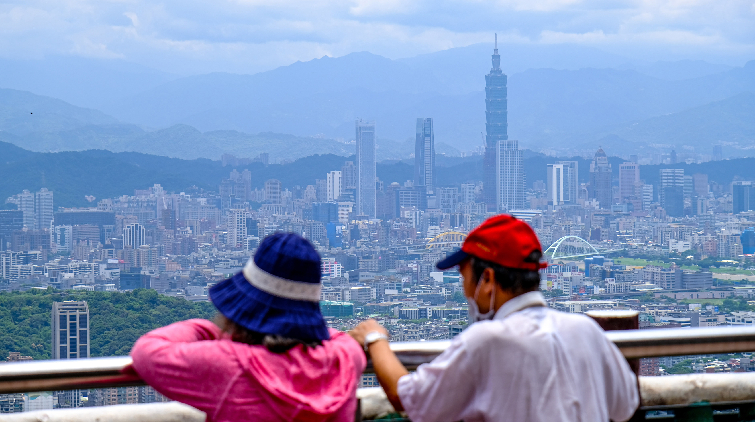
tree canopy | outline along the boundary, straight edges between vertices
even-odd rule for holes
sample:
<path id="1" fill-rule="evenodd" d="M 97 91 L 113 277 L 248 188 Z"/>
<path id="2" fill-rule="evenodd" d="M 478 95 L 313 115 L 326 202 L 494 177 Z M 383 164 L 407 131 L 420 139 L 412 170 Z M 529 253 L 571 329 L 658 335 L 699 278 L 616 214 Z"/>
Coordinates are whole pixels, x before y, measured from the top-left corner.
<path id="1" fill-rule="evenodd" d="M 149 331 L 182 320 L 196 318 L 211 319 L 217 311 L 210 302 L 193 303 L 181 298 L 168 297 L 148 289 L 139 289 L 129 292 L 86 292 L 58 291 L 50 289 L 24 292 L 0 293 L 0 360 L 4 359 L 13 350 L 37 359 L 51 359 L 51 315 L 53 302 L 70 300 L 87 301 L 90 314 L 90 352 L 92 357 L 126 355 L 139 337 Z"/>

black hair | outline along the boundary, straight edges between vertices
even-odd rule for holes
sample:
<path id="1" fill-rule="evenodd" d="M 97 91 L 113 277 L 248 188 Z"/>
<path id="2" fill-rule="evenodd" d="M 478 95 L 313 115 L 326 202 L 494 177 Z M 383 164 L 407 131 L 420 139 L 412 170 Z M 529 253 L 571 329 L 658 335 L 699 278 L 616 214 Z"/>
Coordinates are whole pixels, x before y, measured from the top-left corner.
<path id="1" fill-rule="evenodd" d="M 318 340 L 312 340 L 308 341 L 281 336 L 262 333 L 250 330 L 235 323 L 218 312 L 215 322 L 223 332 L 230 334 L 233 341 L 251 345 L 263 345 L 270 351 L 274 353 L 284 353 L 299 345 L 303 345 L 304 348 L 310 347 L 315 348 L 323 343 Z"/>
<path id="2" fill-rule="evenodd" d="M 470 260 L 474 277 L 474 282 L 478 283 L 486 268 L 490 268 L 493 270 L 496 282 L 502 289 L 511 291 L 514 295 L 518 295 L 539 289 L 540 281 L 540 275 L 537 270 L 533 270 L 505 267 L 495 263 L 472 256 Z M 538 250 L 533 250 L 523 262 L 538 263 L 542 256 L 542 252 Z"/>

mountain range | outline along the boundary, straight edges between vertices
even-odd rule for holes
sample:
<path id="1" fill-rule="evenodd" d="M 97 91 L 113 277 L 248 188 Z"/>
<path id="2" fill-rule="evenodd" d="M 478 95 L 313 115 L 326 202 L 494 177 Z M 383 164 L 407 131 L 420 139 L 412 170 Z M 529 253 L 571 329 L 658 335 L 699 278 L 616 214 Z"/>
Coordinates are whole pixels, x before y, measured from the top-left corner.
<path id="1" fill-rule="evenodd" d="M 490 70 L 491 45 L 476 45 L 403 59 L 393 60 L 365 52 L 300 62 L 252 75 L 217 73 L 181 77 L 126 63 L 119 67 L 112 61 L 55 58 L 39 61 L 2 61 L 0 68 L 0 86 L 52 95 L 89 108 L 79 108 L 48 98 L 48 105 L 42 108 L 39 95 L 30 100 L 16 91 L 0 90 L 0 132 L 5 140 L 35 151 L 101 149 L 142 152 L 182 158 L 218 158 L 223 152 L 250 158 L 267 151 L 273 159 L 293 159 L 316 153 L 353 154 L 354 119 L 376 120 L 380 159 L 402 159 L 412 154 L 415 118 L 433 116 L 438 150 L 451 155 L 481 147 L 484 128 L 484 74 Z M 755 143 L 752 129 L 755 86 L 755 60 L 739 68 L 700 61 L 634 63 L 622 57 L 581 46 L 541 46 L 501 45 L 502 67 L 508 74 L 508 103 L 509 139 L 519 139 L 522 147 L 565 154 L 586 153 L 601 144 L 615 146 L 617 155 L 687 146 L 708 154 L 712 143 L 729 144 L 732 155 L 747 155 Z M 83 83 L 87 75 L 92 80 L 91 87 Z M 35 84 L 33 75 L 44 79 Z M 70 76 L 78 71 L 85 76 Z"/>
<path id="2" fill-rule="evenodd" d="M 253 188 L 262 188 L 267 179 L 279 179 L 284 188 L 304 187 L 324 178 L 327 172 L 340 169 L 347 160 L 354 161 L 354 156 L 343 156 L 328 154 L 308 156 L 289 163 L 264 165 L 258 162 L 240 166 L 224 166 L 218 161 L 203 159 L 186 160 L 132 152 L 113 153 L 109 151 L 97 150 L 44 153 L 28 151 L 9 143 L 0 142 L 0 199 L 5 199 L 26 189 L 34 192 L 45 186 L 54 192 L 56 207 L 90 206 L 99 199 L 131 194 L 136 189 L 144 189 L 158 183 L 171 192 L 201 193 L 206 190 L 217 191 L 219 183 L 233 170 L 250 170 Z M 641 167 L 641 178 L 651 184 L 657 183 L 660 168 L 682 168 L 686 174 L 704 173 L 709 175 L 709 181 L 725 185 L 737 178 L 751 178 L 755 157 L 688 165 L 683 163 L 663 166 L 645 165 Z M 482 177 L 482 156 L 465 157 L 439 157 L 437 163 L 438 185 L 454 187 L 462 183 L 479 181 Z M 569 157 L 559 158 L 525 150 L 523 166 L 528 184 L 546 177 L 546 165 L 563 159 L 579 161 L 579 182 L 589 181 L 589 160 L 581 157 Z M 410 160 L 377 162 L 377 177 L 387 185 L 413 179 L 413 166 Z M 608 157 L 616 179 L 622 158 Z M 0 201 L 0 208 L 11 206 Z"/>

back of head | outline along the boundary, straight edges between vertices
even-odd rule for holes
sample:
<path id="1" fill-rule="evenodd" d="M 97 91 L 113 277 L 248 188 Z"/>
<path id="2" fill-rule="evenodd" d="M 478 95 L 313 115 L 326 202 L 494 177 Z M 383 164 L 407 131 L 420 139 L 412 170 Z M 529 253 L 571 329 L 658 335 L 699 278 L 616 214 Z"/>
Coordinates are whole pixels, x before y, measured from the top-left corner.
<path id="1" fill-rule="evenodd" d="M 278 233 L 267 237 L 262 241 L 254 257 L 248 261 L 242 272 L 213 286 L 210 290 L 210 299 L 236 335 L 236 340 L 254 344 L 266 344 L 272 339 L 278 339 L 277 344 L 316 344 L 329 338 L 328 330 L 319 308 L 321 267 L 319 254 L 306 239 L 294 233 Z"/>

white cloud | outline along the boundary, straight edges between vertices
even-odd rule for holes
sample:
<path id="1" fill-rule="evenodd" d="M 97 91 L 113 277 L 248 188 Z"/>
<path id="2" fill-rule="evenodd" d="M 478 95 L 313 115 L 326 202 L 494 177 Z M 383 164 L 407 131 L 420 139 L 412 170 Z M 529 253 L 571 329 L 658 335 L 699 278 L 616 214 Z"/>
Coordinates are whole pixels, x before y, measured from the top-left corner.
<path id="1" fill-rule="evenodd" d="M 255 72 L 301 60 L 366 50 L 392 58 L 403 57 L 488 41 L 493 32 L 499 32 L 501 42 L 520 43 L 574 43 L 592 45 L 621 54 L 628 49 L 639 51 L 646 49 L 675 51 L 680 45 L 698 49 L 699 58 L 717 54 L 736 54 L 739 60 L 749 55 L 755 58 L 755 5 L 752 0 L 514 0 L 279 0 L 220 0 L 209 2 L 194 0 L 31 0 L 7 0 L 0 8 L 0 56 L 11 57 L 69 54 L 103 57 L 120 57 L 179 73 L 214 71 Z"/>

